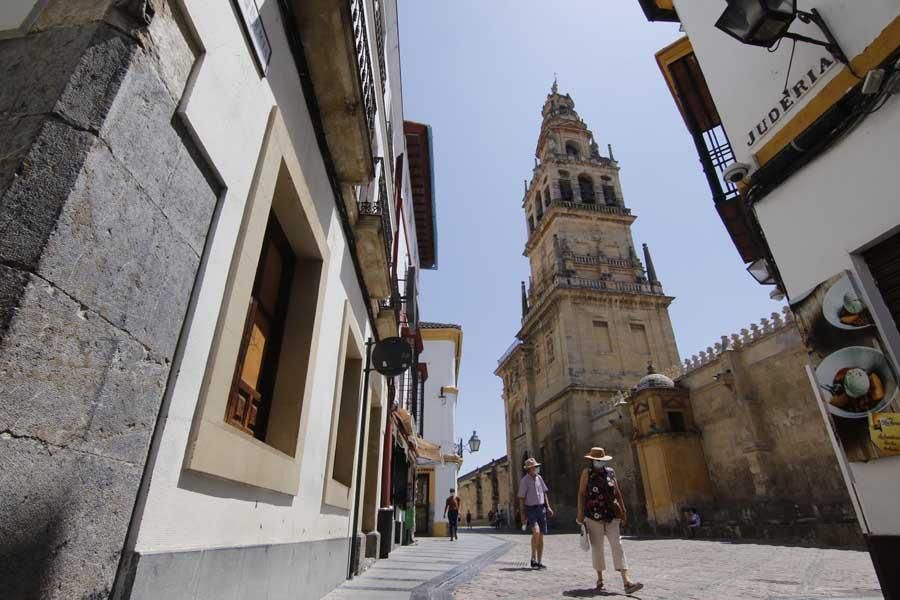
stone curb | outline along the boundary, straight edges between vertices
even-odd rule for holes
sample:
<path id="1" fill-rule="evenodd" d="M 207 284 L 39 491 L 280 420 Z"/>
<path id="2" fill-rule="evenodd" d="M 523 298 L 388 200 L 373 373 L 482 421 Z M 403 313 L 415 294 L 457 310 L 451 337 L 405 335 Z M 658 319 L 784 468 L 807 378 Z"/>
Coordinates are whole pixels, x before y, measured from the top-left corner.
<path id="1" fill-rule="evenodd" d="M 471 580 L 483 569 L 508 551 L 514 543 L 510 541 L 504 541 L 500 538 L 490 535 L 489 537 L 502 541 L 503 543 L 470 561 L 421 584 L 412 590 L 410 600 L 452 600 L 453 593 L 458 586 Z"/>

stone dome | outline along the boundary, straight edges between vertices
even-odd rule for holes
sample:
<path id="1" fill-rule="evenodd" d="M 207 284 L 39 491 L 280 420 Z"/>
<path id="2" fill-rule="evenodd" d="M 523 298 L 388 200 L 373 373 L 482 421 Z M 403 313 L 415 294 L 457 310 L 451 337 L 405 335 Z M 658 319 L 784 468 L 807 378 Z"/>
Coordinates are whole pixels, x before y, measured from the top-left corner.
<path id="1" fill-rule="evenodd" d="M 648 374 L 641 378 L 636 387 L 635 391 L 651 388 L 675 388 L 675 382 L 667 376 L 656 372 L 651 363 L 648 367 Z"/>

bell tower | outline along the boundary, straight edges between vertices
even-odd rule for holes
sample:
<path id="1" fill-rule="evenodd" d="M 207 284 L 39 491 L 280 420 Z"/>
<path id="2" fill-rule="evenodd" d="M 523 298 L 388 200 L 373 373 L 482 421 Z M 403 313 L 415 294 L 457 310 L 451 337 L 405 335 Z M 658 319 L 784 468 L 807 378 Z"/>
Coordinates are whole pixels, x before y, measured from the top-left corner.
<path id="1" fill-rule="evenodd" d="M 522 324 L 515 343 L 502 357 L 495 373 L 503 379 L 512 479 L 517 483 L 523 456 L 534 456 L 544 464 L 545 479 L 556 492 L 556 503 L 574 518 L 574 491 L 570 482 L 584 461 L 580 458 L 591 446 L 604 446 L 616 459 L 620 480 L 639 476 L 631 458 L 629 412 L 618 403 L 621 393 L 636 386 L 650 363 L 667 367 L 680 364 L 668 307 L 674 299 L 665 295 L 645 243 L 640 260 L 630 229 L 636 218 L 626 204 L 619 176 L 620 168 L 609 145 L 606 157 L 601 155 L 596 137 L 576 111 L 574 99 L 559 93 L 555 80 L 542 109 L 542 124 L 535 151 L 535 164 L 530 181 L 526 180 L 522 205 L 528 237 L 523 251 L 530 263 L 530 280 L 521 290 Z"/>

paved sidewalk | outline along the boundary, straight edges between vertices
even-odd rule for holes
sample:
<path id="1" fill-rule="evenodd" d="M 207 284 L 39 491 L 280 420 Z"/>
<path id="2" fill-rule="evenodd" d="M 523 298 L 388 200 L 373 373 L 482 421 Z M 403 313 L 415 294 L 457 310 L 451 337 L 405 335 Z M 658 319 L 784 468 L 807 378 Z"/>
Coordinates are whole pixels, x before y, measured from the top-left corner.
<path id="1" fill-rule="evenodd" d="M 365 573 L 345 583 L 322 600 L 449 600 L 452 596 L 452 588 L 471 578 L 508 548 L 509 542 L 488 534 L 462 531 L 458 541 L 451 542 L 446 538 L 420 538 L 414 545 L 396 548 L 387 559 L 376 561 Z"/>
<path id="2" fill-rule="evenodd" d="M 620 576 L 613 571 L 606 571 L 606 592 L 594 590 L 596 576 L 591 567 L 590 555 L 580 550 L 577 534 L 553 534 L 545 539 L 544 563 L 549 567 L 544 571 L 532 571 L 528 565 L 530 553 L 528 536 L 521 534 L 504 534 L 499 536 L 513 543 L 503 555 L 484 567 L 476 577 L 458 587 L 453 596 L 456 600 L 529 600 L 612 597 L 651 600 L 872 600 L 882 598 L 869 556 L 866 552 L 750 543 L 731 543 L 718 541 L 671 539 L 624 539 L 623 544 L 633 576 L 646 587 L 632 596 L 625 596 Z M 606 547 L 607 562 L 612 560 Z"/>

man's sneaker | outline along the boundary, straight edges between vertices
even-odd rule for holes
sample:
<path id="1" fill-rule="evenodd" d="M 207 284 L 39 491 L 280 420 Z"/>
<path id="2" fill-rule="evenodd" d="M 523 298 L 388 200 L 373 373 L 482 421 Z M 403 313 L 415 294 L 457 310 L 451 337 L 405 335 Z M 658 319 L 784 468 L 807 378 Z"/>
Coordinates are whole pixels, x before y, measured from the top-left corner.
<path id="1" fill-rule="evenodd" d="M 536 560 L 532 559 L 530 563 L 531 568 L 534 569 L 539 569 L 540 567 L 540 562 L 539 564 Z"/>
<path id="2" fill-rule="evenodd" d="M 539 562 L 537 564 L 537 568 L 542 570 L 547 568 L 543 563 Z"/>

